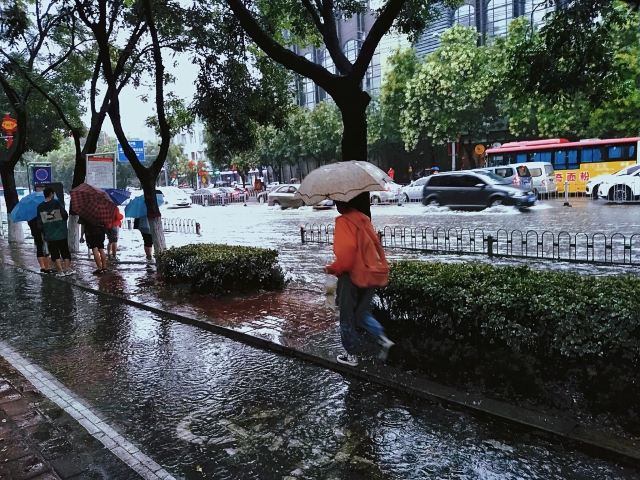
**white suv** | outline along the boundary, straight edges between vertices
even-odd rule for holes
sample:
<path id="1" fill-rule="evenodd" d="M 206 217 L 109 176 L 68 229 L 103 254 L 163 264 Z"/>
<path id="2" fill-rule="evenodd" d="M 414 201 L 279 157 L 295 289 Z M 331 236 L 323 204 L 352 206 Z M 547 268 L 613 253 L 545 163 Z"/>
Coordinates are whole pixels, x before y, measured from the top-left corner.
<path id="1" fill-rule="evenodd" d="M 628 167 L 626 167 L 613 174 L 609 174 L 601 175 L 591 178 L 588 182 L 586 186 L 586 194 L 591 195 L 595 198 L 598 198 L 600 185 L 603 183 L 615 182 L 615 178 L 622 175 L 630 175 L 640 170 L 640 165 L 636 164 Z"/>
<path id="2" fill-rule="evenodd" d="M 618 203 L 628 202 L 640 199 L 640 168 L 631 174 L 614 176 L 610 179 L 601 183 L 598 189 L 598 197 L 604 199 Z"/>

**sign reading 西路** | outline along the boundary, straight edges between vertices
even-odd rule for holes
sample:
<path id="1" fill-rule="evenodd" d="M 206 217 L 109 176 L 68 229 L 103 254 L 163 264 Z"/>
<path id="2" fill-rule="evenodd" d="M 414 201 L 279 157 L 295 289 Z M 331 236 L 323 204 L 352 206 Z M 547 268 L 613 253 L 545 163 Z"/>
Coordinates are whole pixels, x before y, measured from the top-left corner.
<path id="1" fill-rule="evenodd" d="M 145 149 L 143 140 L 130 140 L 128 142 L 131 147 L 134 151 L 138 160 L 142 162 L 145 161 Z M 120 143 L 117 143 L 117 148 L 118 162 L 129 162 Z"/>

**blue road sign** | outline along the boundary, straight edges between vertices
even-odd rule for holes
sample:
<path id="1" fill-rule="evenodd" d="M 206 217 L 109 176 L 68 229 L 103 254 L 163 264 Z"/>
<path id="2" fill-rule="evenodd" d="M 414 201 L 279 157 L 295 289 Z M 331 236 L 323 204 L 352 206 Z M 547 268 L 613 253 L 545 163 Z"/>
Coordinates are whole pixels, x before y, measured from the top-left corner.
<path id="1" fill-rule="evenodd" d="M 130 140 L 128 143 L 133 149 L 139 161 L 145 161 L 145 157 L 144 140 Z M 127 162 L 129 161 L 125 155 L 123 150 L 120 144 L 118 142 L 117 146 L 118 160 L 120 162 Z"/>
<path id="2" fill-rule="evenodd" d="M 52 181 L 51 166 L 33 166 L 32 169 L 32 176 L 34 185 L 51 183 Z"/>

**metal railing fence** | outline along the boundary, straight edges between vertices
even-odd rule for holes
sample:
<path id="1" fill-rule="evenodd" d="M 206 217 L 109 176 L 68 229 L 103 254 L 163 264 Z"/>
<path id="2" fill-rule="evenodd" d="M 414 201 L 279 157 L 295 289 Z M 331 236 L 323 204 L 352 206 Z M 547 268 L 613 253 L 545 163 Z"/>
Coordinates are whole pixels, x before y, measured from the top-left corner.
<path id="1" fill-rule="evenodd" d="M 169 218 L 161 217 L 164 232 L 175 232 L 195 234 L 200 234 L 200 223 L 193 219 L 173 218 Z M 126 218 L 122 223 L 122 228 L 128 230 L 134 230 L 134 218 Z"/>
<path id="2" fill-rule="evenodd" d="M 383 248 L 422 253 L 473 254 L 495 257 L 564 261 L 564 262 L 640 266 L 640 234 L 625 235 L 620 233 L 607 234 L 601 233 L 590 234 L 582 232 L 573 234 L 565 231 L 557 232 L 528 230 L 526 231 L 501 229 L 491 233 L 478 229 L 431 227 L 418 227 L 386 226 L 378 231 Z M 315 224 L 306 225 L 300 229 L 302 243 L 333 244 L 333 225 Z"/>

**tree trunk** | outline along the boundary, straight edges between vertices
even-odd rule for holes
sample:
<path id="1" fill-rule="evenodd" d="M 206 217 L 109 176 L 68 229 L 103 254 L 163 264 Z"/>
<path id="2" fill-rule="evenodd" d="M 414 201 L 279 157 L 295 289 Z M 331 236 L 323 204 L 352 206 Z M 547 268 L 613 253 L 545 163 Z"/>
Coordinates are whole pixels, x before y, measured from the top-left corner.
<path id="1" fill-rule="evenodd" d="M 342 153 L 342 161 L 357 160 L 367 161 L 367 130 L 366 109 L 371 99 L 371 97 L 359 87 L 356 91 L 345 94 L 336 99 L 336 103 L 340 110 L 343 122 Z"/>
<path id="2" fill-rule="evenodd" d="M 155 179 L 152 178 L 151 175 L 147 175 L 147 179 L 144 181 L 141 179 L 145 200 L 147 207 L 147 216 L 149 220 L 154 247 L 156 253 L 166 250 L 166 242 L 162 223 L 161 214 L 156 200 L 155 185 Z"/>
<path id="3" fill-rule="evenodd" d="M 79 253 L 80 251 L 78 220 L 78 216 L 74 215 L 70 215 L 68 223 L 68 245 L 71 253 Z"/>
<path id="4" fill-rule="evenodd" d="M 472 169 L 476 168 L 476 163 L 473 157 L 473 152 L 472 143 L 470 139 L 468 143 L 464 142 L 461 142 L 466 154 L 468 163 L 470 169 Z"/>
<path id="5" fill-rule="evenodd" d="M 2 180 L 3 188 L 7 210 L 8 238 L 10 243 L 24 243 L 24 235 L 21 222 L 16 223 L 12 222 L 9 215 L 15 207 L 19 201 L 15 181 L 14 167 L 7 162 L 0 162 L 0 176 Z"/>

